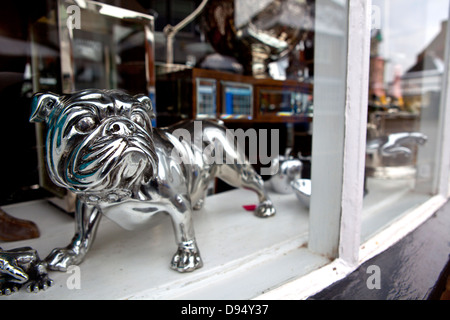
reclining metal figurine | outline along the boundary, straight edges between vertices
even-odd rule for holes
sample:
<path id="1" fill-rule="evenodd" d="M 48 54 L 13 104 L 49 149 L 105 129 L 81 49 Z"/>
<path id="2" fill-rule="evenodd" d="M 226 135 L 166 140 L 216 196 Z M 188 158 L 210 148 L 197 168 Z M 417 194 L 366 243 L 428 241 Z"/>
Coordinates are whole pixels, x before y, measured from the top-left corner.
<path id="1" fill-rule="evenodd" d="M 39 292 L 39 290 L 44 290 L 53 285 L 53 280 L 49 279 L 48 276 L 45 262 L 41 261 L 36 251 L 29 247 L 24 247 L 5 251 L 0 248 L 0 295 L 9 295 L 19 290 L 23 286 L 25 286 L 29 292 Z"/>
<path id="2" fill-rule="evenodd" d="M 192 271 L 202 266 L 202 262 L 195 238 L 192 222 L 192 210 L 201 208 L 210 182 L 217 177 L 235 187 L 241 187 L 255 191 L 260 200 L 255 215 L 262 217 L 275 215 L 275 210 L 264 189 L 263 180 L 255 171 L 242 152 L 238 151 L 226 137 L 225 127 L 213 122 L 202 122 L 201 138 L 194 135 L 196 121 L 188 121 L 164 129 L 152 128 L 151 119 L 154 115 L 150 99 L 143 95 L 132 96 L 117 90 L 101 90 L 92 89 L 66 95 L 58 95 L 50 93 L 38 93 L 33 96 L 31 122 L 47 122 L 46 158 L 49 174 L 54 183 L 70 190 L 77 195 L 76 212 L 76 233 L 71 243 L 65 248 L 54 249 L 46 259 L 49 269 L 65 271 L 68 266 L 81 263 L 92 244 L 102 213 L 129 231 L 145 223 L 157 212 L 165 212 L 171 215 L 178 247 L 170 266 L 180 272 Z M 206 145 L 218 145 L 222 146 L 224 161 L 211 163 L 204 155 L 203 151 Z M 191 141 L 187 141 L 174 134 L 176 130 L 190 133 Z"/>

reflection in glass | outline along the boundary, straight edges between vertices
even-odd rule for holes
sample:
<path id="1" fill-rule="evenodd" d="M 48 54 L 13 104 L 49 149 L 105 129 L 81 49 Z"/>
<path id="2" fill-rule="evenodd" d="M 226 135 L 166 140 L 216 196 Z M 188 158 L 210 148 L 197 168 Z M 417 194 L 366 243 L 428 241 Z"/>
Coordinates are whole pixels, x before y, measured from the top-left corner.
<path id="1" fill-rule="evenodd" d="M 30 26 L 31 48 L 31 66 L 34 92 L 43 91 L 50 91 L 56 93 L 68 93 L 89 88 L 108 89 L 121 89 L 131 94 L 145 93 L 155 102 L 154 42 L 153 17 L 148 15 L 93 1 L 58 0 L 56 8 Z M 53 184 L 49 178 L 45 164 L 44 144 L 45 128 L 41 123 L 36 125 L 39 166 L 39 175 L 40 185 L 61 197 L 66 196 L 66 191 Z M 75 201 L 69 194 L 68 200 L 69 206 L 64 208 L 70 212 Z"/>
<path id="2" fill-rule="evenodd" d="M 312 114 L 312 102 L 311 104 L 312 97 L 306 93 L 298 92 L 294 91 L 271 89 L 264 89 L 260 91 L 260 109 L 262 114 L 289 115 L 302 114 L 300 113 L 308 114 Z"/>
<path id="3" fill-rule="evenodd" d="M 436 192 L 436 177 L 435 173 L 437 157 L 440 103 L 444 68 L 449 1 L 445 0 L 434 1 L 418 0 L 412 5 L 408 0 L 374 0 L 373 4 L 380 14 L 380 28 L 372 29 L 369 86 L 369 111 L 367 137 L 366 170 L 366 197 L 364 201 L 364 212 L 362 236 L 366 238 L 402 214 L 413 208 Z"/>
<path id="4" fill-rule="evenodd" d="M 60 0 L 58 13 L 61 55 L 62 89 L 65 93 L 90 88 L 98 88 L 102 89 L 119 88 L 133 94 L 147 93 L 153 100 L 155 80 L 154 72 L 153 17 L 113 6 L 87 1 L 84 5 L 80 5 L 70 0 Z M 80 20 L 76 26 L 67 22 L 74 18 L 71 14 L 71 8 L 78 8 Z"/>
<path id="5" fill-rule="evenodd" d="M 304 0 L 210 0 L 206 6 L 203 18 L 203 30 L 207 39 L 218 53 L 235 58 L 243 65 L 244 73 L 259 78 L 269 78 L 267 63 L 287 58 L 297 45 L 306 41 L 310 42 L 314 25 L 314 1 Z"/>

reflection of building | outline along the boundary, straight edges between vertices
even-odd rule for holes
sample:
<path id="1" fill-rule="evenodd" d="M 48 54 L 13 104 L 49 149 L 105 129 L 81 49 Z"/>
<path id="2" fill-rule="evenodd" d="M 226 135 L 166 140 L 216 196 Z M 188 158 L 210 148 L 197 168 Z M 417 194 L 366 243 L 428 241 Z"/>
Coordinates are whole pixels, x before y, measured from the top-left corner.
<path id="1" fill-rule="evenodd" d="M 401 85 L 401 78 L 402 72 L 401 67 L 400 65 L 396 65 L 394 71 L 394 79 L 392 83 L 389 88 L 390 104 L 391 108 L 395 108 L 403 110 L 404 109 L 404 105 L 403 96 Z"/>
<path id="2" fill-rule="evenodd" d="M 447 20 L 441 23 L 441 29 L 439 33 L 423 51 L 417 55 L 416 63 L 401 77 L 401 84 L 406 106 L 412 110 L 416 110 L 420 105 L 424 95 L 430 92 L 441 91 L 441 83 L 444 70 L 444 62 L 445 40 L 447 25 Z"/>
<path id="3" fill-rule="evenodd" d="M 369 96 L 374 100 L 377 98 L 381 100 L 385 97 L 384 80 L 384 72 L 385 60 L 378 56 L 374 57 L 371 57 L 370 62 L 369 90 Z"/>
<path id="4" fill-rule="evenodd" d="M 372 35 L 371 42 L 370 66 L 369 79 L 369 104 L 374 107 L 381 107 L 386 105 L 386 94 L 384 86 L 384 79 L 385 59 L 379 55 L 379 45 L 382 40 L 381 31 L 377 30 L 375 34 Z"/>
<path id="5" fill-rule="evenodd" d="M 371 42 L 370 72 L 369 79 L 369 102 L 370 106 L 377 108 L 393 107 L 408 111 L 418 111 L 424 95 L 429 92 L 438 91 L 441 89 L 442 76 L 444 68 L 445 35 L 447 27 L 447 21 L 444 21 L 438 34 L 425 49 L 417 55 L 416 63 L 411 67 L 402 75 L 400 70 L 396 69 L 394 80 L 385 87 L 384 78 L 386 60 L 379 55 L 379 45 L 383 39 L 379 30 L 372 35 Z"/>

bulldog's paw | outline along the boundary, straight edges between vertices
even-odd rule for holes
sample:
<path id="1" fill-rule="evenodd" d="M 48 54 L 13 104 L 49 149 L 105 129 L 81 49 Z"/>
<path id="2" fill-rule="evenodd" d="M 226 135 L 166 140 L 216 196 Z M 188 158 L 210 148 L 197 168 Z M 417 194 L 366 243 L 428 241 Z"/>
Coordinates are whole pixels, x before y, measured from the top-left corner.
<path id="1" fill-rule="evenodd" d="M 45 260 L 49 269 L 51 270 L 58 271 L 66 272 L 69 266 L 78 264 L 81 262 L 82 258 L 80 253 L 77 253 L 69 247 L 67 248 L 58 248 L 53 250 L 48 256 Z"/>
<path id="2" fill-rule="evenodd" d="M 47 273 L 46 264 L 40 260 L 37 251 L 28 247 L 24 247 L 6 251 L 0 250 L 0 296 L 5 295 L 9 295 L 18 291 L 21 287 L 26 286 L 29 292 L 39 292 L 40 290 L 44 290 L 53 285 L 53 281 L 49 278 Z"/>
<path id="3" fill-rule="evenodd" d="M 8 283 L 6 284 L 0 285 L 0 296 L 7 296 L 12 294 L 16 292 L 20 289 L 21 285 L 16 284 L 12 283 Z"/>
<path id="4" fill-rule="evenodd" d="M 45 290 L 50 287 L 54 284 L 53 280 L 48 277 L 47 275 L 42 275 L 44 276 L 41 276 L 37 279 L 32 280 L 28 282 L 26 288 L 28 292 L 32 292 L 36 293 L 42 290 L 46 291 Z"/>
<path id="5" fill-rule="evenodd" d="M 255 214 L 256 216 L 264 218 L 273 216 L 274 214 L 275 216 L 276 211 L 274 207 L 272 202 L 270 200 L 266 200 L 266 201 L 260 203 L 257 208 L 255 212 Z"/>
<path id="6" fill-rule="evenodd" d="M 172 259 L 171 268 L 181 273 L 186 272 L 190 272 L 203 266 L 203 263 L 199 251 L 195 242 L 195 239 L 191 241 L 187 241 L 180 244 L 178 249 Z"/>

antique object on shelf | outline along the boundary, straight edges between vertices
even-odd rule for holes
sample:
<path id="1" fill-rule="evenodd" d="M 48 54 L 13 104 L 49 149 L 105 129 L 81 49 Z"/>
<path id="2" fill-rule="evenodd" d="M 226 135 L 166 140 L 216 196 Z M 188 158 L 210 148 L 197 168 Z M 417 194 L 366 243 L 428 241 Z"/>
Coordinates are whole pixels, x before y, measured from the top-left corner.
<path id="1" fill-rule="evenodd" d="M 417 170 L 418 148 L 425 143 L 427 139 L 426 135 L 422 133 L 420 129 L 421 125 L 420 114 L 411 112 L 401 111 L 390 112 L 386 111 L 373 111 L 369 113 L 367 129 L 366 159 L 365 166 L 365 172 L 367 177 L 387 179 L 395 179 L 412 178 L 416 176 Z"/>
<path id="2" fill-rule="evenodd" d="M 203 12 L 203 29 L 207 39 L 218 53 L 227 56 L 233 56 L 238 59 L 243 66 L 246 74 L 259 78 L 268 77 L 267 70 L 267 63 L 275 61 L 287 55 L 298 43 L 304 34 L 312 30 L 314 26 L 314 4 L 309 1 L 285 0 L 260 0 L 246 1 L 224 0 L 209 0 Z"/>
<path id="3" fill-rule="evenodd" d="M 67 247 L 53 250 L 46 259 L 50 269 L 65 270 L 70 265 L 80 263 L 92 245 L 101 215 L 105 215 L 126 229 L 132 230 L 145 224 L 157 212 L 167 212 L 172 219 L 178 249 L 172 260 L 172 268 L 180 272 L 192 271 L 203 265 L 196 242 L 192 220 L 192 211 L 202 207 L 210 181 L 217 177 L 234 186 L 254 190 L 260 202 L 254 213 L 261 217 L 269 217 L 275 214 L 275 209 L 264 188 L 263 181 L 233 142 L 226 139 L 226 128 L 214 122 L 187 121 L 165 129 L 153 128 L 150 121 L 154 114 L 150 99 L 144 95 L 129 95 L 117 90 L 103 90 L 91 89 L 67 95 L 58 95 L 50 93 L 38 93 L 33 96 L 31 121 L 47 122 L 48 128 L 46 144 L 47 164 L 52 180 L 58 185 L 68 189 L 77 194 L 76 215 L 76 233 L 72 241 Z M 222 148 L 222 159 L 210 159 L 203 153 L 212 146 Z"/>
<path id="4" fill-rule="evenodd" d="M 297 197 L 304 206 L 309 208 L 310 203 L 311 191 L 311 180 L 309 179 L 298 179 L 296 180 L 291 182 L 291 186 L 295 193 Z"/>
<path id="5" fill-rule="evenodd" d="M 291 150 L 287 148 L 285 155 L 274 159 L 271 164 L 273 168 L 278 168 L 278 171 L 269 179 L 269 183 L 271 187 L 275 192 L 283 194 L 294 193 L 290 183 L 301 178 L 303 165 L 300 160 L 289 155 Z"/>
<path id="6" fill-rule="evenodd" d="M 156 98 L 158 107 L 158 123 L 168 120 L 188 118 L 195 119 L 220 119 L 226 122 L 258 122 L 265 123 L 310 122 L 312 118 L 312 95 L 313 89 L 312 84 L 291 80 L 281 81 L 270 79 L 257 79 L 253 77 L 197 68 L 158 75 L 157 88 L 159 94 Z M 180 94 L 174 96 L 173 91 Z"/>
<path id="7" fill-rule="evenodd" d="M 18 291 L 21 287 L 26 286 L 28 292 L 38 292 L 41 290 L 45 290 L 53 285 L 53 281 L 48 276 L 47 270 L 45 262 L 41 261 L 36 250 L 29 247 L 23 247 L 10 250 L 3 250 L 0 247 L 0 295 L 9 295 Z"/>
<path id="8" fill-rule="evenodd" d="M 0 210 L 0 241 L 16 241 L 35 238 L 39 237 L 40 233 L 39 229 L 35 223 L 31 221 L 16 218 L 8 214 L 1 209 Z"/>
<path id="9" fill-rule="evenodd" d="M 376 138 L 367 141 L 366 150 L 366 175 L 381 178 L 400 178 L 413 177 L 416 171 L 415 166 L 415 148 L 427 142 L 427 136 L 419 132 L 399 132 Z"/>
<path id="10" fill-rule="evenodd" d="M 175 26 L 169 24 L 164 27 L 163 31 L 166 38 L 166 63 L 169 65 L 173 64 L 173 41 L 176 34 L 185 27 L 197 17 L 203 10 L 205 6 L 209 0 L 202 0 L 199 6 L 192 12 Z"/>

